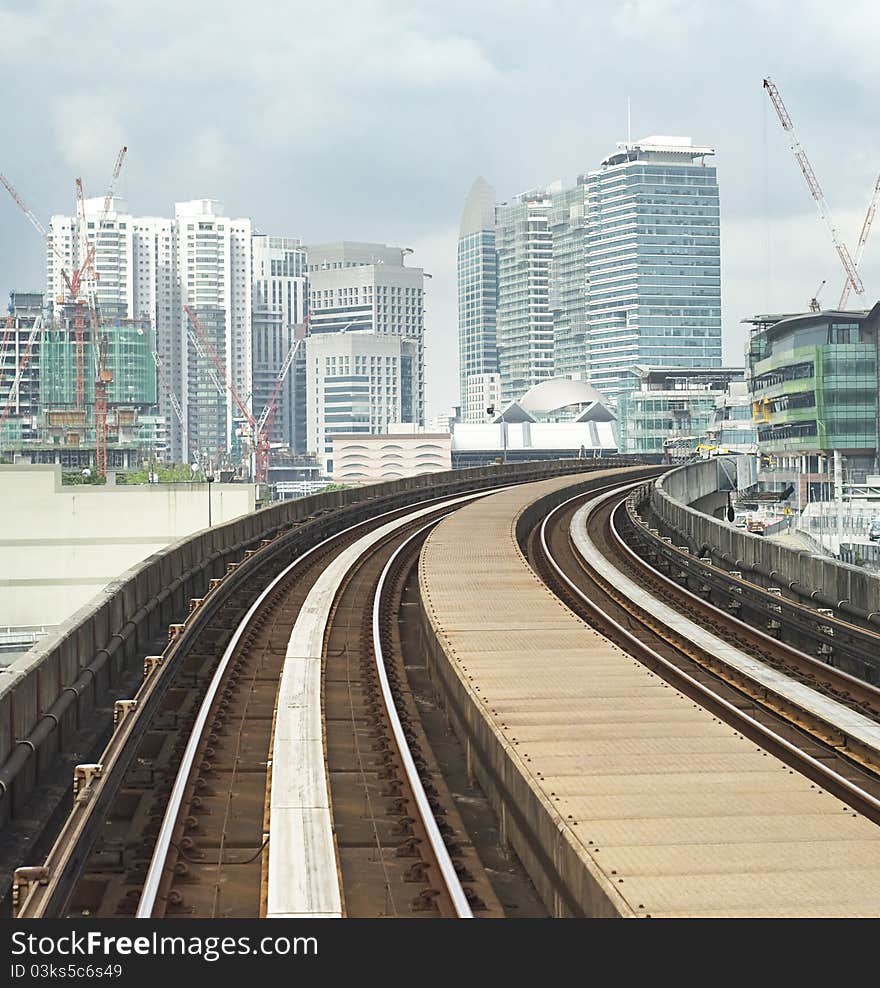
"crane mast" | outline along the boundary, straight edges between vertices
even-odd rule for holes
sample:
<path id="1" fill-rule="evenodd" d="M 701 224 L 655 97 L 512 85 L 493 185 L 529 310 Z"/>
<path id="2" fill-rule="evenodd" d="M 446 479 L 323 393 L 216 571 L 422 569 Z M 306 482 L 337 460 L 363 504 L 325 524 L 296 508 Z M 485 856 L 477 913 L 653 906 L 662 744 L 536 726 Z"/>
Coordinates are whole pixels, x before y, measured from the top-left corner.
<path id="1" fill-rule="evenodd" d="M 763 84 L 785 132 L 788 136 L 790 148 L 801 170 L 811 195 L 828 230 L 835 248 L 847 275 L 847 282 L 858 295 L 864 294 L 864 287 L 856 266 L 846 246 L 840 238 L 832 218 L 831 213 L 815 172 L 795 133 L 792 120 L 784 103 L 778 88 L 769 78 L 764 78 Z"/>
<path id="2" fill-rule="evenodd" d="M 249 427 L 251 445 L 255 458 L 255 472 L 258 483 L 266 483 L 268 476 L 268 437 L 260 429 L 256 420 L 227 374 L 225 368 L 210 343 L 204 330 L 191 306 L 185 305 L 184 310 L 203 350 L 207 355 L 213 365 L 217 375 L 223 382 Z"/>

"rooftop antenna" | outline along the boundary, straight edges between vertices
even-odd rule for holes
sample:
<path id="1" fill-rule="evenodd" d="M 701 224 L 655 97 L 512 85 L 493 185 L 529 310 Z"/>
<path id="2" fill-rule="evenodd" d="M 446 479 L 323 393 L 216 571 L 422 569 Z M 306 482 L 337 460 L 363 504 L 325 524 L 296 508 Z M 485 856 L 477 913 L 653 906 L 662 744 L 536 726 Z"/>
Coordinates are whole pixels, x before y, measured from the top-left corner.
<path id="1" fill-rule="evenodd" d="M 627 145 L 631 147 L 631 100 L 629 96 L 627 98 Z"/>

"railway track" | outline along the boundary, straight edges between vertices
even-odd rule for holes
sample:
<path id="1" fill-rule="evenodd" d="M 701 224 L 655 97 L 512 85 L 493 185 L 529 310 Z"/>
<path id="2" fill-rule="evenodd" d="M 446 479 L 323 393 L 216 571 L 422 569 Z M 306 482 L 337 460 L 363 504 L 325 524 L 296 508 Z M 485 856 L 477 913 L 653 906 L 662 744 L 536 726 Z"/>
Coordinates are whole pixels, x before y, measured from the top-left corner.
<path id="1" fill-rule="evenodd" d="M 817 716 L 816 707 L 780 699 L 755 670 L 756 679 L 724 661 L 724 648 L 705 648 L 669 626 L 667 616 L 658 614 L 657 600 L 672 607 L 689 606 L 696 620 L 697 606 L 682 589 L 667 581 L 628 548 L 620 530 L 631 487 L 615 492 L 582 494 L 554 508 L 530 533 L 526 549 L 532 565 L 550 587 L 576 613 L 670 684 L 790 766 L 808 776 L 813 783 L 844 800 L 850 808 L 880 823 L 880 778 L 875 770 L 877 752 L 854 742 L 839 725 Z M 751 642 L 760 644 L 761 660 L 771 662 L 779 681 L 790 678 L 787 670 L 799 667 L 801 680 L 810 682 L 811 695 L 836 700 L 856 692 L 854 705 L 874 723 L 880 692 L 820 663 L 757 631 Z M 570 532 L 577 512 L 586 512 L 586 534 L 600 555 L 613 564 L 614 570 L 590 564 L 573 544 Z M 717 608 L 712 608 L 712 631 L 725 641 L 749 638 L 737 620 Z M 648 595 L 634 601 L 622 587 L 621 574 Z M 708 612 L 700 608 L 704 623 Z"/>
<path id="2" fill-rule="evenodd" d="M 763 629 L 770 635 L 818 658 L 824 667 L 833 666 L 851 674 L 855 684 L 880 685 L 880 614 L 874 613 L 862 619 L 855 616 L 848 600 L 834 602 L 834 606 L 820 606 L 821 590 L 808 591 L 795 579 L 772 570 L 766 575 L 764 571 L 705 545 L 700 546 L 687 536 L 673 530 L 655 515 L 650 496 L 651 486 L 642 486 L 629 498 L 625 515 L 621 513 L 618 526 L 628 542 L 653 568 L 671 576 L 682 585 L 697 592 L 702 598 L 738 616 L 750 626 Z"/>
<path id="3" fill-rule="evenodd" d="M 148 659 L 144 684 L 135 699 L 117 704 L 120 723 L 99 764 L 80 767 L 73 811 L 44 864 L 16 872 L 15 895 L 21 917 L 142 916 L 238 917 L 267 915 L 269 894 L 270 808 L 273 779 L 283 768 L 271 758 L 278 689 L 293 633 L 314 589 L 332 564 L 378 526 L 388 529 L 371 552 L 357 558 L 332 596 L 332 616 L 321 632 L 324 664 L 319 700 L 323 701 L 340 892 L 346 915 L 471 916 L 500 914 L 500 908 L 431 758 L 402 687 L 402 659 L 392 617 L 400 594 L 398 571 L 413 556 L 430 520 L 437 520 L 468 495 L 434 507 L 392 511 L 327 538 L 280 570 L 238 621 L 244 589 L 228 598 L 175 665 L 175 646 L 187 627 L 173 625 L 165 654 Z M 158 673 L 174 664 L 176 669 L 160 691 Z M 205 601 L 194 602 L 194 616 Z"/>

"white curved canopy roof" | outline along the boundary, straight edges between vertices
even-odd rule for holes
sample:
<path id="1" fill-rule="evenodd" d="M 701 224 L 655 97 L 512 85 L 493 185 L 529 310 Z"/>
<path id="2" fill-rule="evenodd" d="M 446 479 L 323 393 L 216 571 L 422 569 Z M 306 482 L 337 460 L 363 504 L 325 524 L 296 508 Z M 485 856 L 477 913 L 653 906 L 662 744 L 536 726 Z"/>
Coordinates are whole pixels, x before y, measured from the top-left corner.
<path id="1" fill-rule="evenodd" d="M 557 377 L 545 380 L 530 388 L 517 403 L 520 407 L 529 412 L 548 413 L 574 404 L 587 404 L 597 402 L 605 405 L 605 399 L 600 392 L 587 382 Z"/>

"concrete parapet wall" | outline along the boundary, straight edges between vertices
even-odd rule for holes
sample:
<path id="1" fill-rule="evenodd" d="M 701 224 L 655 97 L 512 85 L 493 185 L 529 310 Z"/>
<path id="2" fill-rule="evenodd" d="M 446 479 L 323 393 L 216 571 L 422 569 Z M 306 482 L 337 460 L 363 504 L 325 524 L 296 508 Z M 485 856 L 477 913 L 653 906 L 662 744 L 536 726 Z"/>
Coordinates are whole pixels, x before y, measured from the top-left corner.
<path id="1" fill-rule="evenodd" d="M 167 625 L 186 616 L 190 598 L 204 596 L 210 579 L 223 575 L 229 562 L 241 560 L 243 552 L 305 520 L 353 505 L 375 505 L 377 512 L 405 503 L 457 491 L 544 478 L 584 470 L 583 460 L 498 466 L 431 474 L 360 488 L 327 492 L 274 505 L 178 541 L 128 570 L 30 651 L 0 672 L 0 827 L 17 814 L 50 771 L 60 752 L 70 751 L 71 738 L 89 719 L 95 707 L 120 694 L 113 689 L 123 676 L 137 669 L 150 642 L 164 635 Z M 350 523 L 342 513 L 337 530 Z"/>
<path id="2" fill-rule="evenodd" d="M 874 621 L 880 618 L 880 574 L 821 555 L 780 544 L 737 528 L 724 520 L 711 517 L 695 509 L 692 505 L 715 490 L 723 490 L 726 477 L 724 464 L 733 462 L 734 458 L 718 458 L 687 465 L 669 472 L 657 481 L 651 496 L 651 505 L 659 520 L 686 541 L 694 552 L 711 557 L 722 564 L 759 577 L 765 585 L 774 585 L 789 589 L 821 606 L 832 607 L 846 615 Z"/>

